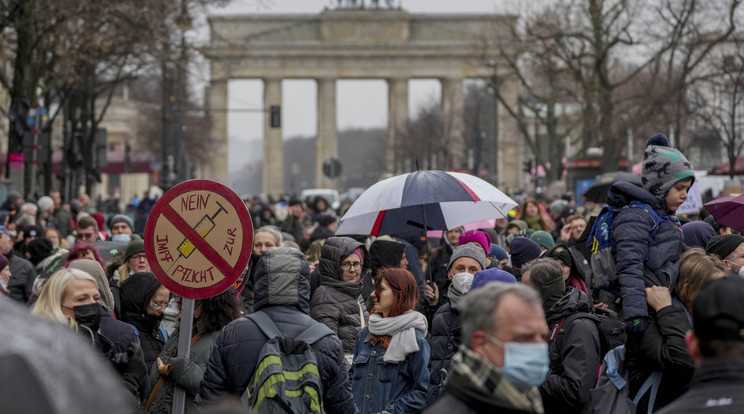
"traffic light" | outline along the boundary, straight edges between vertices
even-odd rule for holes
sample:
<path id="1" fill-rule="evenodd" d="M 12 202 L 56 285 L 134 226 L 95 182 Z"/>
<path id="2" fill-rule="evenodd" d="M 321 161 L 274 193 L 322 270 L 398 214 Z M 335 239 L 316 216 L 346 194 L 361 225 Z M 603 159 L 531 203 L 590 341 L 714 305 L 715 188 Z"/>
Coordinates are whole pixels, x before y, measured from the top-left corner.
<path id="1" fill-rule="evenodd" d="M 273 128 L 280 128 L 281 126 L 281 117 L 280 106 L 270 106 L 270 127 Z"/>
<path id="2" fill-rule="evenodd" d="M 529 174 L 532 172 L 533 166 L 533 161 L 532 159 L 528 159 L 523 162 L 523 171 Z"/>

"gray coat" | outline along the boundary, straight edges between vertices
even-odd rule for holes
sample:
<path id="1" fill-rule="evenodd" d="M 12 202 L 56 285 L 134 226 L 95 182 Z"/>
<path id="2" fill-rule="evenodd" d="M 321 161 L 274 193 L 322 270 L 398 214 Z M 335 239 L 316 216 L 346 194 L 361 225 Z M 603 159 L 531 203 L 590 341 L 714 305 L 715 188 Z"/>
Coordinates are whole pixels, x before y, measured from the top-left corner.
<path id="1" fill-rule="evenodd" d="M 150 414 L 170 414 L 175 386 L 182 388 L 186 391 L 186 407 L 190 406 L 199 390 L 200 384 L 206 370 L 206 366 L 218 337 L 221 331 L 217 330 L 205 335 L 192 345 L 188 360 L 180 361 L 176 360 L 179 337 L 179 331 L 175 332 L 169 339 L 159 356 L 164 363 L 173 362 L 170 373 L 167 377 L 159 393 L 155 399 L 149 411 Z M 150 380 L 153 388 L 160 378 L 156 363 L 150 369 Z"/>
<path id="2" fill-rule="evenodd" d="M 312 294 L 310 317 L 323 323 L 336 333 L 342 342 L 344 353 L 350 354 L 354 352 L 355 343 L 364 322 L 360 320 L 360 311 L 368 320 L 368 313 L 364 304 L 360 302 L 361 283 L 354 284 L 343 282 L 341 275 L 340 263 L 356 249 L 361 248 L 366 259 L 366 251 L 361 243 L 346 237 L 333 237 L 328 239 L 322 248 L 319 266 L 321 286 Z"/>

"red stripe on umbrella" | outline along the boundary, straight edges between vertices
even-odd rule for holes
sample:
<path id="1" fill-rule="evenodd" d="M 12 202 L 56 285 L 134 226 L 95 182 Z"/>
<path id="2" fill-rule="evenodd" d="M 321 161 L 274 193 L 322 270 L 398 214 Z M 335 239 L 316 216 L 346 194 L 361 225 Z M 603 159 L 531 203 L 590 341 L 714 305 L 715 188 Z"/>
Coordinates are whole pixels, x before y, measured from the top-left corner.
<path id="1" fill-rule="evenodd" d="M 385 210 L 379 212 L 376 219 L 372 229 L 370 233 L 370 235 L 374 236 L 378 236 L 378 233 L 382 224 L 383 219 L 385 214 Z"/>
<path id="2" fill-rule="evenodd" d="M 460 180 L 454 177 L 453 177 L 467 192 L 475 202 L 481 201 L 481 200 L 475 193 L 472 189 Z"/>

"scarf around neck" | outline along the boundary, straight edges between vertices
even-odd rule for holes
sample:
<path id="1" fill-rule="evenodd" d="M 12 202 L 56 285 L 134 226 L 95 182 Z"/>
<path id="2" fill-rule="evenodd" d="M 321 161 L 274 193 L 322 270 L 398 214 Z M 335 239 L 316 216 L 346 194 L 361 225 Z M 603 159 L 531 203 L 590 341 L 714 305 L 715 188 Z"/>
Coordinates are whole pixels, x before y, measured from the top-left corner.
<path id="1" fill-rule="evenodd" d="M 392 338 L 383 358 L 384 362 L 399 362 L 404 360 L 408 354 L 414 353 L 419 351 L 418 345 L 415 332 L 419 331 L 425 336 L 427 332 L 427 321 L 425 316 L 416 311 L 410 310 L 398 316 L 385 318 L 378 314 L 371 314 L 369 320 L 369 330 L 371 334 L 378 336 L 391 336 Z"/>
<path id="2" fill-rule="evenodd" d="M 503 408 L 532 413 L 543 413 L 542 399 L 537 388 L 533 387 L 523 392 L 512 386 L 490 362 L 465 346 L 461 345 L 452 360 L 450 375 L 447 379 L 447 390 L 478 407 L 482 411 L 491 411 L 496 412 Z"/>

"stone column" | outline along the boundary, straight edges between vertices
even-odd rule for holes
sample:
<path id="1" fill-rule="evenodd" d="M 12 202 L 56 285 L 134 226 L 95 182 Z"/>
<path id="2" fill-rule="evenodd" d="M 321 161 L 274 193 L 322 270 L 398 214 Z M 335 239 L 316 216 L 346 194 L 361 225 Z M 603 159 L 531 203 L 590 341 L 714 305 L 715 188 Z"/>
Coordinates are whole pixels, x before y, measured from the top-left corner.
<path id="1" fill-rule="evenodd" d="M 440 79 L 441 87 L 441 104 L 445 138 L 445 144 L 449 150 L 449 159 L 443 161 L 442 169 L 467 169 L 467 150 L 464 137 L 464 129 L 463 112 L 464 108 L 463 87 L 463 78 L 444 78 Z"/>
<path id="2" fill-rule="evenodd" d="M 212 80 L 208 93 L 208 105 L 211 110 L 211 130 L 212 150 L 211 163 L 206 169 L 204 178 L 211 179 L 229 185 L 228 157 L 227 153 L 228 143 L 227 121 L 228 93 L 227 80 Z"/>
<path id="3" fill-rule="evenodd" d="M 526 146 L 515 120 L 499 101 L 498 112 L 498 172 L 499 182 L 510 186 L 525 189 L 524 174 L 522 170 L 525 152 L 527 151 Z M 507 104 L 512 108 L 516 108 L 518 104 L 518 86 L 516 80 L 502 75 L 499 84 L 500 91 L 503 95 Z"/>
<path id="4" fill-rule="evenodd" d="M 336 78 L 320 78 L 316 79 L 317 85 L 317 130 L 316 153 L 316 187 L 336 189 L 338 180 L 329 178 L 324 175 L 322 170 L 323 162 L 330 158 L 338 158 L 338 142 L 336 114 Z"/>
<path id="5" fill-rule="evenodd" d="M 281 109 L 282 101 L 282 80 L 278 78 L 263 78 L 264 88 L 264 148 L 262 186 L 262 190 L 265 195 L 280 195 L 283 191 L 283 173 L 284 169 L 282 131 L 281 127 L 271 127 L 271 115 L 270 110 L 271 106 L 279 106 Z"/>
<path id="6" fill-rule="evenodd" d="M 386 149 L 386 173 L 391 174 L 395 172 L 396 159 L 395 155 L 397 151 L 398 139 L 401 130 L 405 125 L 409 115 L 408 104 L 408 78 L 387 79 L 388 89 L 388 125 Z"/>

